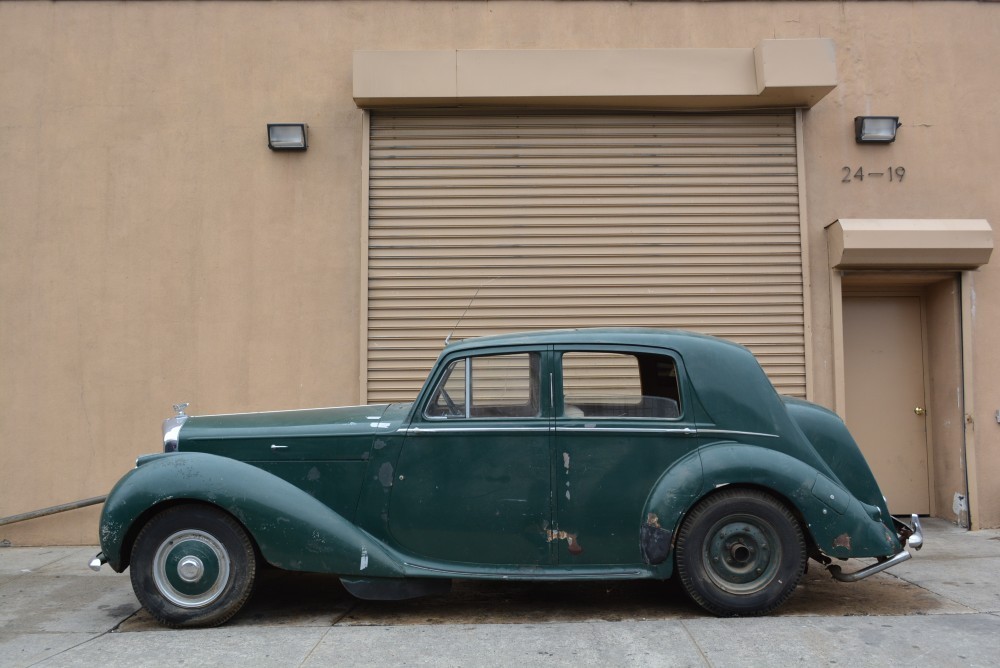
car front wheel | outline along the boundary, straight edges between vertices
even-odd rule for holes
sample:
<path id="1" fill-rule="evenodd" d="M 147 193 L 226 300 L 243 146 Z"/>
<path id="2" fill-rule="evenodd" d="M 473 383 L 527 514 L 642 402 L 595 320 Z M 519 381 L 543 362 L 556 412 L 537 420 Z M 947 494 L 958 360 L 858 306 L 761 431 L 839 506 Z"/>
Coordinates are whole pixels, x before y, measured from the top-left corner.
<path id="1" fill-rule="evenodd" d="M 807 556 L 803 533 L 797 520 L 783 503 L 767 493 L 751 489 L 734 489 L 719 492 L 703 500 L 689 513 L 678 534 L 675 553 L 678 577 L 689 596 L 704 609 L 719 616 L 749 616 L 766 614 L 781 605 L 794 590 L 803 574 Z"/>
<path id="2" fill-rule="evenodd" d="M 211 506 L 197 505 L 182 505 L 168 509 L 151 518 L 137 536 L 132 553 L 130 568 L 132 585 L 138 599 L 151 615 L 168 627 L 213 626 L 224 623 L 239 611 L 251 594 L 256 574 L 257 562 L 253 544 L 242 526 L 229 515 Z"/>

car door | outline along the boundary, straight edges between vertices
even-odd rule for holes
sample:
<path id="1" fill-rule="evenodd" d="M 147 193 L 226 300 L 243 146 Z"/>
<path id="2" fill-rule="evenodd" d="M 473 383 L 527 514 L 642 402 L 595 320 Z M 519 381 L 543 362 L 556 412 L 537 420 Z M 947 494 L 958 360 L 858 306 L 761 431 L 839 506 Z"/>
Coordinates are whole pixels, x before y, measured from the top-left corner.
<path id="1" fill-rule="evenodd" d="M 548 565 L 552 560 L 547 535 L 551 520 L 551 384 L 541 381 L 544 350 L 528 348 L 457 355 L 446 363 L 424 405 L 416 408 L 395 468 L 389 507 L 388 529 L 394 541 L 405 551 L 433 560 L 483 565 Z"/>
<path id="2" fill-rule="evenodd" d="M 558 564 L 615 565 L 638 564 L 643 561 L 640 545 L 640 528 L 645 518 L 641 515 L 651 488 L 670 465 L 697 446 L 693 412 L 684 399 L 689 393 L 679 356 L 655 349 L 592 346 L 580 347 L 556 346 L 554 353 L 556 366 L 554 400 L 555 419 L 553 476 L 555 512 L 552 539 L 558 543 Z"/>

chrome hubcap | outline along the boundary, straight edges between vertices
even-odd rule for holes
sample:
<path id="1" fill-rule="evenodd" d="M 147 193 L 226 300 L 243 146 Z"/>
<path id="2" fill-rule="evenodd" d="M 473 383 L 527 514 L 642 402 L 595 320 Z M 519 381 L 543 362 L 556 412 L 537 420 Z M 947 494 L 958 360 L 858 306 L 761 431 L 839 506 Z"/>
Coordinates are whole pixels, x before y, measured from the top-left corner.
<path id="1" fill-rule="evenodd" d="M 221 596 L 230 579 L 231 565 L 229 554 L 221 542 L 214 536 L 202 530 L 189 529 L 177 532 L 162 542 L 155 553 L 152 566 L 152 576 L 158 591 L 166 599 L 175 605 L 185 608 L 199 608 L 209 605 Z"/>
<path id="2" fill-rule="evenodd" d="M 204 565 L 199 558 L 192 556 L 186 556 L 178 564 L 177 571 L 182 580 L 189 582 L 195 582 L 199 580 L 204 573 Z"/>

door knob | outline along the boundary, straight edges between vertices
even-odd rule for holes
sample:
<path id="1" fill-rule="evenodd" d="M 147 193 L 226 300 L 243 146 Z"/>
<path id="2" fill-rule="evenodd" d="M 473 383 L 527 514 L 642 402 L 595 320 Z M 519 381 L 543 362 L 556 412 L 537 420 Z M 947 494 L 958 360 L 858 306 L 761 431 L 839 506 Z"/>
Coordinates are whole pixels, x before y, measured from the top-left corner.
<path id="1" fill-rule="evenodd" d="M 926 412 L 925 408 L 917 407 L 915 408 L 914 409 L 914 413 L 919 416 L 923 416 Z"/>

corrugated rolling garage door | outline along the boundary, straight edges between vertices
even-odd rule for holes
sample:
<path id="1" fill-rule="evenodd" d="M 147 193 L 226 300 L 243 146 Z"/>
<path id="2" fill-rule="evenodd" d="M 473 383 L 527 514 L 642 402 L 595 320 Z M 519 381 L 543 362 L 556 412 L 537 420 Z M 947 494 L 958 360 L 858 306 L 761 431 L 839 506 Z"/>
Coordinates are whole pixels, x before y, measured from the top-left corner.
<path id="1" fill-rule="evenodd" d="M 534 329 L 594 326 L 640 326 L 682 328 L 725 337 L 744 344 L 756 354 L 780 392 L 802 397 L 805 393 L 804 309 L 794 113 L 712 114 L 492 114 L 468 112 L 461 115 L 420 111 L 399 113 L 372 112 L 370 125 L 367 397 L 370 402 L 412 400 L 446 339 Z"/>

